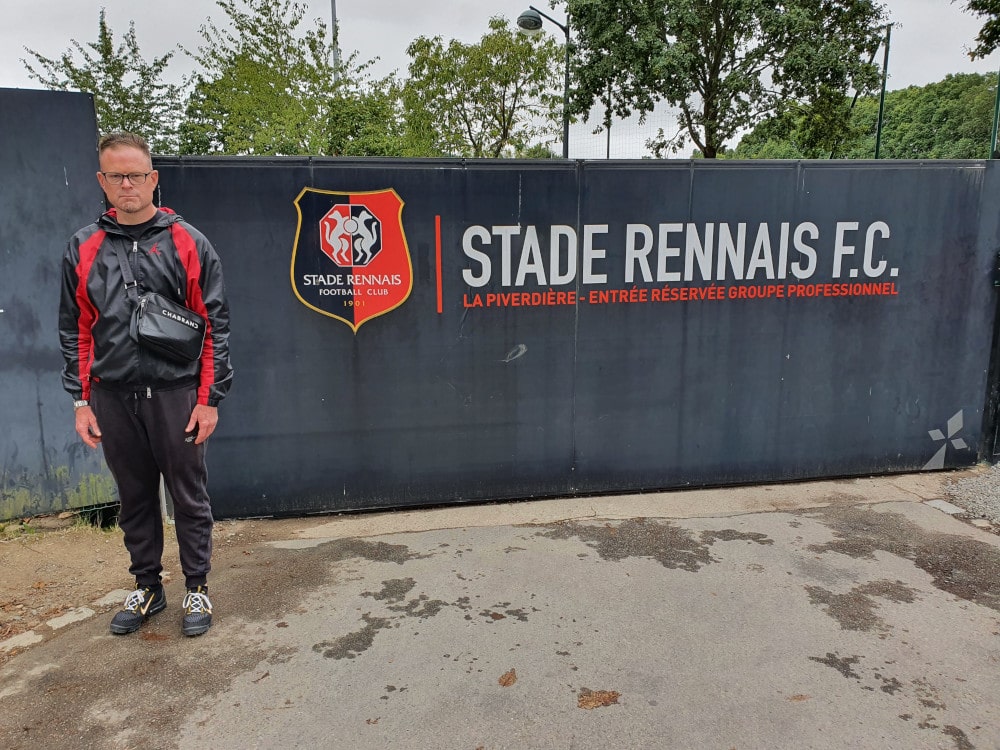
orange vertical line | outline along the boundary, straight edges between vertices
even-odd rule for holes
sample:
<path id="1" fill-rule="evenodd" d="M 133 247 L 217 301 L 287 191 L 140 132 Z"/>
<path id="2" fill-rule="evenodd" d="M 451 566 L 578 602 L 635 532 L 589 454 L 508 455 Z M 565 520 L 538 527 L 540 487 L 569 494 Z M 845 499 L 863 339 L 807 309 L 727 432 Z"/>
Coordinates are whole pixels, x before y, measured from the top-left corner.
<path id="1" fill-rule="evenodd" d="M 437 310 L 438 314 L 443 314 L 442 261 L 441 224 L 441 216 L 436 214 L 435 219 L 436 266 L 437 282 Z"/>

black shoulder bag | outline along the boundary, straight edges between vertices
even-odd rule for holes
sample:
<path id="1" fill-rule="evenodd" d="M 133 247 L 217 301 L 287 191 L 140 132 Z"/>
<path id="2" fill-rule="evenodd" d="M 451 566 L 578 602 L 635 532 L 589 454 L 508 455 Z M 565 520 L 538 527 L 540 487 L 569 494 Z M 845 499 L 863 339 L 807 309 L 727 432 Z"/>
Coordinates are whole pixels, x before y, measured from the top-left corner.
<path id="1" fill-rule="evenodd" d="M 185 363 L 199 359 L 202 352 L 206 330 L 206 321 L 201 315 L 157 293 L 148 292 L 139 297 L 136 281 L 124 250 L 118 245 L 116 251 L 125 284 L 126 293 L 133 304 L 130 332 L 131 338 L 143 346 L 166 358 Z"/>

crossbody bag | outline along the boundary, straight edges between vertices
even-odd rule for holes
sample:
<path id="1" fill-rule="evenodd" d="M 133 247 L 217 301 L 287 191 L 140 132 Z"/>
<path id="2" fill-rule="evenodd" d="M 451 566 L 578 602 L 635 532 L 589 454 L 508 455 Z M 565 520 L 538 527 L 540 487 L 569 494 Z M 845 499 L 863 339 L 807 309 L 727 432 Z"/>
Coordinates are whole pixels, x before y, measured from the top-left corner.
<path id="1" fill-rule="evenodd" d="M 140 296 L 135 278 L 123 248 L 117 245 L 116 250 L 125 286 L 126 293 L 133 305 L 130 328 L 131 338 L 143 346 L 167 358 L 181 362 L 191 362 L 201 357 L 207 327 L 205 318 L 183 305 L 177 303 L 165 296 L 154 292 L 148 292 Z"/>

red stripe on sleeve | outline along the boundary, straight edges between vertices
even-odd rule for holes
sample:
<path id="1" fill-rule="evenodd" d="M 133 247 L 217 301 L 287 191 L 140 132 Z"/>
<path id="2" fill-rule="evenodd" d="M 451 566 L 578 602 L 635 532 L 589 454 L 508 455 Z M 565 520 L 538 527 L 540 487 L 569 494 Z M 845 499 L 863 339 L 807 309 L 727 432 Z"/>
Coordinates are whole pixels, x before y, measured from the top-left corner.
<path id="1" fill-rule="evenodd" d="M 197 399 L 199 404 L 207 404 L 211 386 L 215 383 L 214 350 L 211 321 L 203 297 L 199 280 L 201 273 L 201 265 L 195 241 L 191 234 L 178 223 L 173 223 L 170 228 L 173 242 L 186 273 L 186 297 L 185 304 L 192 310 L 200 314 L 206 321 L 205 340 L 200 362 L 201 363 Z"/>
<path id="2" fill-rule="evenodd" d="M 98 317 L 98 313 L 87 291 L 87 280 L 98 251 L 106 236 L 105 230 L 98 230 L 81 245 L 79 261 L 76 268 L 77 284 L 75 299 L 79 310 L 77 352 L 78 373 L 82 388 L 82 398 L 90 399 L 90 370 L 93 359 L 93 343 L 92 328 Z"/>

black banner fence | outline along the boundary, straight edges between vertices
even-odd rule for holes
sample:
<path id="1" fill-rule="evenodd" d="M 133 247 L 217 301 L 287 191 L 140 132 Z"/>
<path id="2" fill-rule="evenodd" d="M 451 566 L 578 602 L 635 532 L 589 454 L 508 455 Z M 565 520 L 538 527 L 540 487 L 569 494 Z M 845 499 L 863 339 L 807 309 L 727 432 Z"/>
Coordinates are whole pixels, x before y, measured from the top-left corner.
<path id="1" fill-rule="evenodd" d="M 158 158 L 162 201 L 207 233 L 222 256 L 232 311 L 235 381 L 210 448 L 211 492 L 218 517 L 292 514 L 889 473 L 966 466 L 993 456 L 996 399 L 991 366 L 996 313 L 997 171 L 993 162 L 621 162 Z M 63 487 L 100 485 L 77 447 L 67 399 L 59 387 L 54 314 L 61 243 L 89 217 L 52 228 L 43 255 L 4 248 L 4 262 L 16 268 L 0 300 L 0 339 L 14 391 L 3 409 L 19 426 L 0 439 L 5 468 L 1 514 L 11 513 L 10 475 L 28 487 L 36 509 L 61 508 L 78 500 L 48 478 L 66 476 Z M 37 323 L 16 335 L 8 323 L 12 311 Z M 44 354 L 29 361 L 21 340 Z M 35 278 L 32 295 L 13 295 Z M 43 462 L 25 446 L 42 445 Z M 95 158 L 82 145 L 75 158 Z M 15 185 L 4 176 L 5 197 Z"/>

